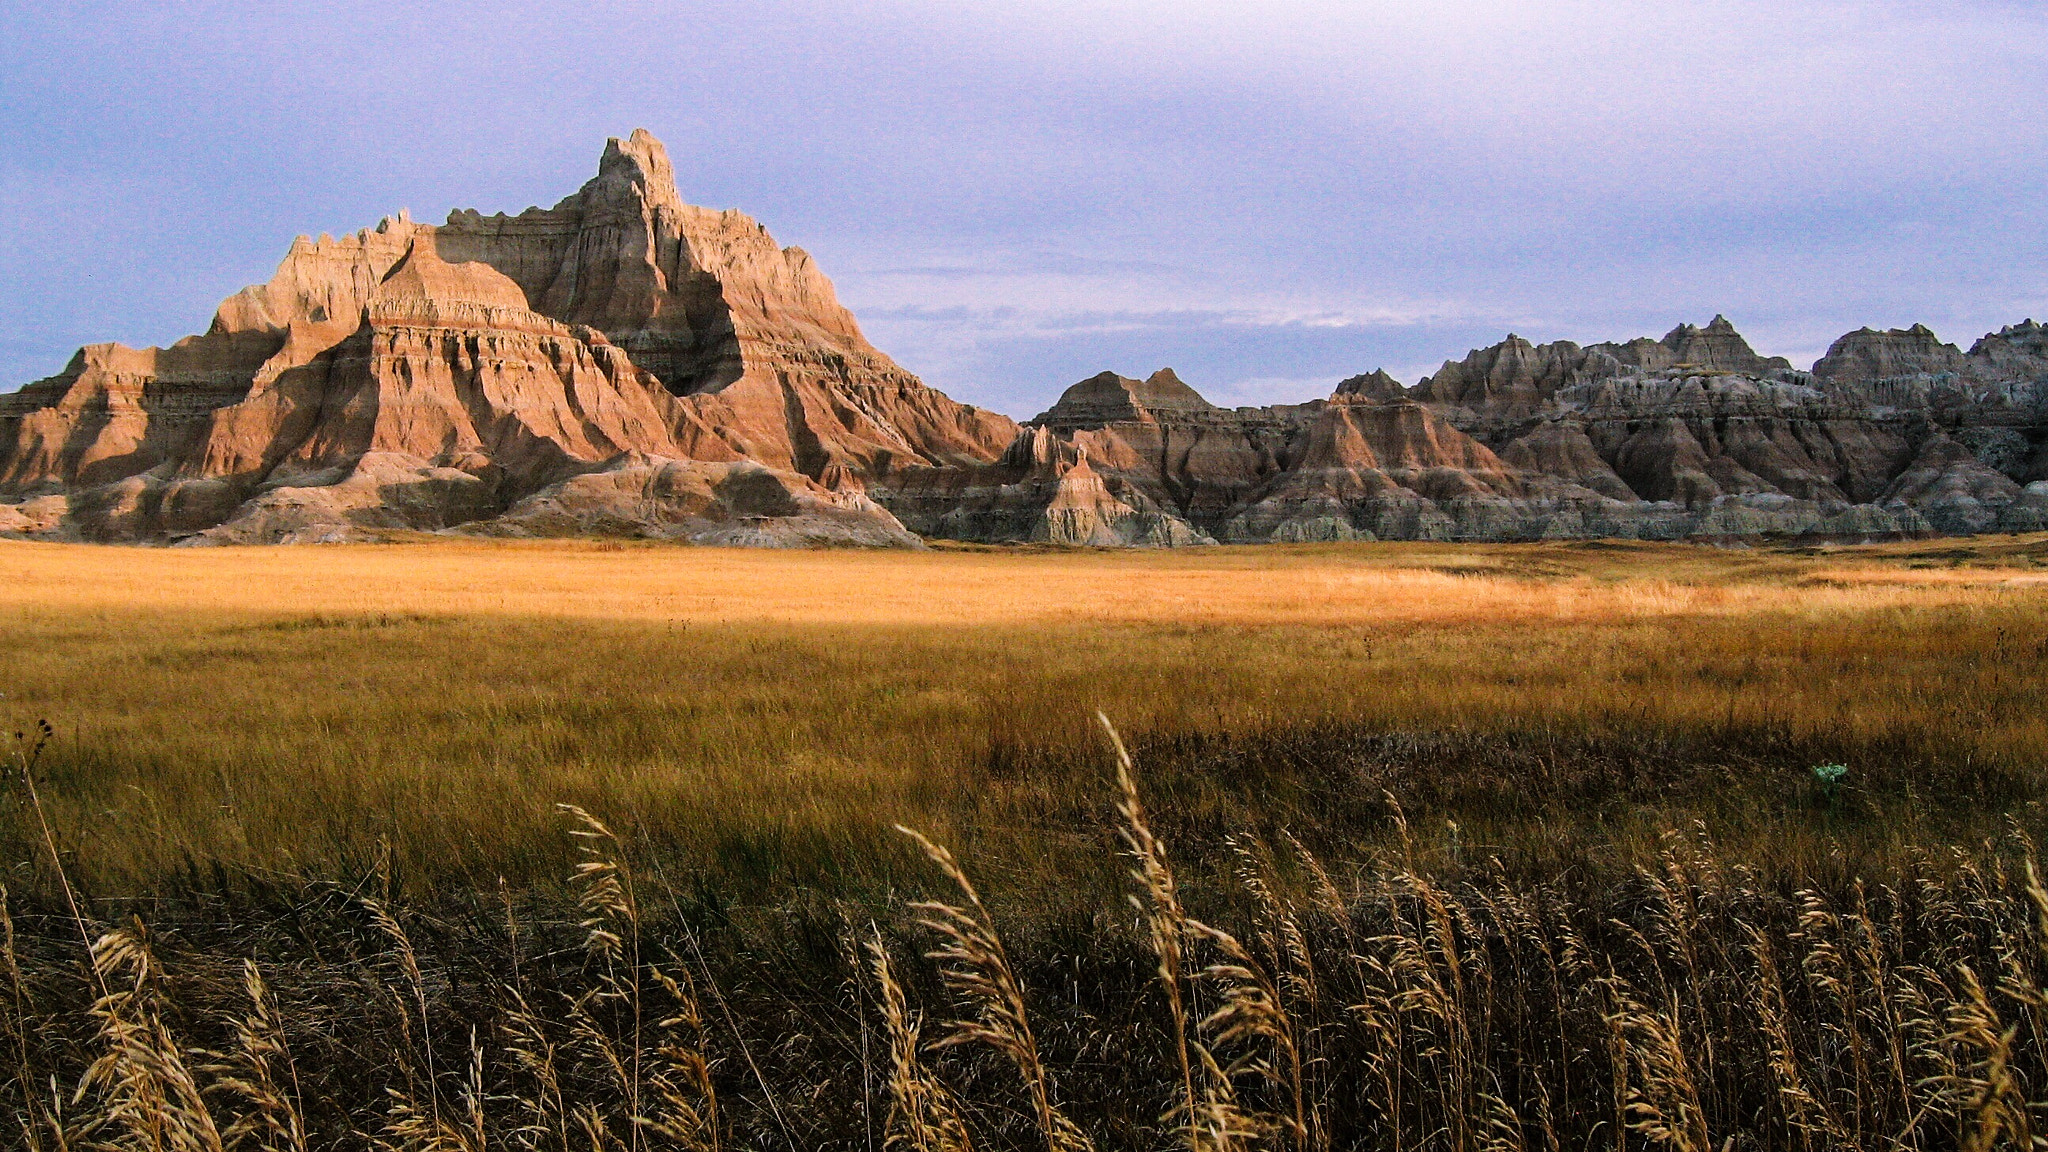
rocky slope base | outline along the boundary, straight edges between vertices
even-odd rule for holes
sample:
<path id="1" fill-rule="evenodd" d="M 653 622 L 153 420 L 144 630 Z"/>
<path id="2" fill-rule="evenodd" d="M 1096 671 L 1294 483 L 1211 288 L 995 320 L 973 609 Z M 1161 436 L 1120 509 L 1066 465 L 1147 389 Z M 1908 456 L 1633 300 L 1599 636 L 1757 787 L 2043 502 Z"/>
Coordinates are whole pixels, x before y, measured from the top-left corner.
<path id="1" fill-rule="evenodd" d="M 750 545 L 920 545 L 921 537 L 1115 546 L 1366 539 L 1870 537 L 2048 529 L 2048 335 L 2032 321 L 1983 337 L 1966 353 L 1923 328 L 1846 334 L 1809 373 L 1758 355 L 1725 319 L 1623 343 L 1533 345 L 1512 335 L 1407 388 L 1381 371 L 1344 381 L 1327 400 L 1262 408 L 1219 409 L 1165 369 L 1142 382 L 1106 373 L 1072 386 L 1054 407 L 1023 426 L 932 391 L 869 344 L 807 253 L 781 248 L 748 216 L 684 205 L 663 147 L 644 131 L 607 143 L 596 177 L 553 207 L 507 216 L 458 211 L 437 227 L 398 216 L 347 237 L 296 240 L 272 279 L 223 301 L 208 331 L 167 348 L 85 347 L 61 373 L 0 398 L 0 536 L 215 544 L 344 540 L 406 529 L 504 535 L 619 534 Z"/>
<path id="2" fill-rule="evenodd" d="M 1802 536 L 1859 540 L 1903 535 L 2048 530 L 2048 332 L 2031 320 L 1984 337 L 1966 354 L 1923 328 L 1846 334 L 1809 373 L 1758 355 L 1723 317 L 1700 329 L 1684 324 L 1660 340 L 1535 346 L 1515 336 L 1445 365 L 1412 388 L 1378 372 L 1344 381 L 1325 402 L 1227 411 L 1211 405 L 1166 370 L 1142 382 L 1107 373 L 1075 385 L 992 463 L 908 469 L 875 493 L 908 527 L 927 536 L 1085 544 L 1141 544 L 1382 539 L 1497 540 L 1601 536 L 1654 539 Z"/>
<path id="3" fill-rule="evenodd" d="M 551 209 L 488 217 L 458 210 L 439 228 L 398 216 L 349 237 L 296 240 L 272 280 L 225 300 L 208 331 L 167 348 L 85 347 L 62 373 L 0 398 L 0 532 L 49 538 L 200 543 L 341 540 L 390 529 L 448 529 L 501 534 L 613 532 L 725 543 L 919 545 L 864 489 L 900 468 L 971 465 L 995 459 L 1017 432 L 1009 418 L 956 403 L 928 388 L 869 345 L 825 278 L 801 249 L 782 249 L 749 217 L 683 205 L 660 142 L 639 132 L 608 143 L 596 178 Z"/>

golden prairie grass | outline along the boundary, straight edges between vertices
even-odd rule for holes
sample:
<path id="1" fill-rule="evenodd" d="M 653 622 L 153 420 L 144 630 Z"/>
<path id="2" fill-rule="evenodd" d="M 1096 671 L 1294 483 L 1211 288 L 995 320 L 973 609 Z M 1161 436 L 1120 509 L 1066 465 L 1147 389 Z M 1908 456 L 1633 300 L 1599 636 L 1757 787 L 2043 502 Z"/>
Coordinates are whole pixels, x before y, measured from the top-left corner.
<path id="1" fill-rule="evenodd" d="M 1558 818 L 1638 828 L 1701 814 L 1735 821 L 1729 837 L 1807 835 L 1772 822 L 1818 759 L 1855 759 L 1851 787 L 1887 810 L 1861 834 L 1904 850 L 1930 790 L 1987 820 L 2028 797 L 2048 747 L 2040 700 L 2048 641 L 2048 596 L 2030 582 L 2048 540 L 2021 538 L 1808 551 L 1609 544 L 1487 546 L 1381 545 L 1127 553 L 971 549 L 928 553 L 772 553 L 629 545 L 447 542 L 287 549 L 154 550 L 0 544 L 0 709 L 17 725 L 46 716 L 59 730 L 48 756 L 50 804 L 86 884 L 101 895 L 150 892 L 227 875 L 321 876 L 363 868 L 386 843 L 408 882 L 553 883 L 566 861 L 552 826 L 557 801 L 608 813 L 705 878 L 751 886 L 888 884 L 914 861 L 886 830 L 910 822 L 1001 862 L 1017 884 L 1098 858 L 1102 791 L 1089 714 L 1107 710 L 1152 758 L 1178 818 L 1204 834 L 1234 821 L 1348 841 L 1379 822 L 1381 789 L 1447 812 L 1504 789 L 1527 802 L 1491 827 L 1485 805 L 1463 817 L 1482 844 Z M 1590 755 L 1604 774 L 1546 809 L 1539 795 Z M 1697 771 L 1691 790 L 1659 782 L 1674 749 Z M 13 820 L 8 849 L 29 860 L 26 825 Z"/>
<path id="2" fill-rule="evenodd" d="M 928 884 L 954 890 L 966 905 L 891 902 L 874 910 L 890 927 L 789 915 L 780 938 L 749 937 L 700 914 L 653 923 L 641 905 L 668 887 L 656 862 L 590 814 L 570 808 L 567 830 L 581 842 L 576 915 L 487 929 L 475 912 L 450 919 L 368 897 L 332 902 L 316 889 L 271 922 L 183 919 L 194 939 L 163 949 L 143 922 L 104 933 L 87 953 L 110 990 L 98 995 L 50 934 L 3 935 L 13 1010 L 1 1018 L 21 1071 L 0 1093 L 19 1146 L 195 1152 L 329 1148 L 386 1152 L 897 1147 L 933 1152 L 1020 1148 L 1291 1152 L 1612 1148 L 1854 1150 L 2029 1149 L 2048 1088 L 2048 893 L 2026 834 L 1852 882 L 1828 882 L 1725 858 L 1706 835 L 1672 832 L 1633 875 L 1520 882 L 1494 868 L 1441 873 L 1396 805 L 1397 848 L 1336 879 L 1299 844 L 1240 839 L 1236 930 L 1193 917 L 1180 902 L 1174 852 L 1152 829 L 1131 762 L 1117 743 L 1117 815 L 1135 923 L 1111 913 L 1046 954 L 1009 948 L 962 861 L 927 839 Z M 753 993 L 721 1028 L 708 1023 L 699 994 Z M 919 1003 L 941 1011 L 960 1013 L 937 1042 L 921 1041 Z M 1314 877 L 1301 897 L 1274 881 L 1291 864 Z M 717 969 L 705 961 L 700 933 L 722 938 Z M 806 961 L 805 935 L 839 938 Z M 878 1023 L 887 1053 L 869 1050 Z"/>
<path id="3" fill-rule="evenodd" d="M 2034 580 L 2048 541 L 2020 538 L 1821 551 L 1588 545 L 1279 548 L 1143 554 L 965 550 L 927 555 L 725 553 L 659 547 L 457 543 L 205 553 L 0 546 L 0 687 L 10 719 L 55 723 L 35 783 L 5 792 L 4 1041 L 14 1068 L 0 1098 L 26 1148 L 599 1150 L 1098 1148 L 1234 1152 L 2027 1148 L 2048 1090 L 2048 892 L 2037 879 L 2048 601 Z M 1130 740 L 1090 730 L 1100 708 Z"/>
<path id="4" fill-rule="evenodd" d="M 1393 622 L 1601 622 L 1667 615 L 1853 611 L 1972 603 L 1981 591 L 2024 591 L 2048 576 L 2029 569 L 2044 549 L 1986 556 L 2009 566 L 1927 566 L 1909 546 L 1863 552 L 1845 565 L 1842 552 L 1756 553 L 1620 543 L 1500 546 L 1393 544 L 1118 552 L 955 549 L 926 553 L 733 550 L 577 542 L 430 542 L 332 547 L 140 550 L 0 541 L 0 610 L 23 614 L 389 615 L 819 626 L 1171 625 L 1334 626 Z"/>

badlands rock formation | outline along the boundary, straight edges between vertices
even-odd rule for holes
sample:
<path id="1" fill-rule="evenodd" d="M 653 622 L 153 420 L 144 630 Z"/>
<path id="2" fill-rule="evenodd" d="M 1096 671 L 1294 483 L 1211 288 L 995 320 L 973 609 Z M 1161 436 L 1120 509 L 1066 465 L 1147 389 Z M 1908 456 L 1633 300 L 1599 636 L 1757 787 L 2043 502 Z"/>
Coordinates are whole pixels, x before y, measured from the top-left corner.
<path id="1" fill-rule="evenodd" d="M 1225 410 L 1208 403 L 1167 369 L 1141 382 L 1106 373 L 1070 387 L 1053 408 L 1033 419 L 994 464 L 905 470 L 877 494 L 915 532 L 954 539 L 1122 545 L 1211 543 L 1211 536 L 1195 524 L 1213 522 L 1252 497 L 1266 481 L 1290 466 L 1303 412 L 1318 406 Z"/>
<path id="2" fill-rule="evenodd" d="M 439 228 L 398 216 L 349 237 L 296 240 L 272 280 L 225 300 L 207 332 L 166 348 L 85 347 L 62 373 L 0 398 L 0 532 L 60 538 L 202 542 L 335 540 L 398 527 L 504 534 L 619 532 L 734 544 L 919 544 L 864 488 L 904 468 L 971 465 L 994 460 L 1016 435 L 1014 422 L 931 391 L 867 343 L 824 276 L 801 249 L 782 249 L 749 217 L 683 205 L 661 144 L 642 131 L 608 143 L 596 177 L 553 208 L 509 216 L 456 212 Z"/>
<path id="3" fill-rule="evenodd" d="M 1845 335 L 1810 373 L 1758 355 L 1723 317 L 1701 328 L 1683 324 L 1660 340 L 1536 346 L 1516 336 L 1448 363 L 1410 389 L 1380 371 L 1344 380 L 1326 402 L 1228 411 L 1210 405 L 1167 370 L 1141 382 L 1107 373 L 1074 386 L 994 463 L 909 469 L 877 494 L 909 527 L 928 536 L 1105 544 L 1393 539 L 1490 540 L 1599 536 L 1661 539 L 1802 536 L 1858 540 L 1900 535 L 2048 529 L 2048 332 L 2031 321 L 1984 337 L 1966 354 L 1922 328 Z"/>
<path id="4" fill-rule="evenodd" d="M 920 545 L 920 537 L 1118 546 L 1373 539 L 1874 537 L 2048 528 L 2048 333 L 2031 321 L 1986 336 L 1965 352 L 1923 328 L 1845 334 L 1808 373 L 1757 354 L 1725 319 L 1623 343 L 1535 345 L 1512 335 L 1407 387 L 1381 371 L 1345 379 L 1325 401 L 1257 408 L 1220 409 L 1165 369 L 1142 381 L 1105 373 L 1077 384 L 1025 426 L 929 389 L 870 345 L 807 253 L 781 248 L 748 216 L 684 205 L 660 143 L 638 131 L 607 145 L 595 178 L 553 207 L 507 216 L 458 211 L 437 227 L 398 216 L 347 237 L 296 240 L 271 280 L 225 300 L 207 332 L 162 349 L 88 346 L 61 373 L 0 398 L 0 536 L 190 543 L 343 540 L 400 528 L 501 535 L 628 534 L 743 545 Z"/>

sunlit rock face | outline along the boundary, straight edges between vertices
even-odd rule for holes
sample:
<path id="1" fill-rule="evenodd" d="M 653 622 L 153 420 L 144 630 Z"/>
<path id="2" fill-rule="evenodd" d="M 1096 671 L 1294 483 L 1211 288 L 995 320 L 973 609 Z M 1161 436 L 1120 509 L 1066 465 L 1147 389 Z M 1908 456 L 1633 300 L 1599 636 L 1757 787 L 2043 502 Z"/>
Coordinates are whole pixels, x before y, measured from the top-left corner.
<path id="1" fill-rule="evenodd" d="M 0 532 L 62 538 L 204 542 L 335 540 L 393 528 L 521 533 L 606 531 L 757 544 L 919 544 L 864 488 L 907 467 L 989 462 L 1015 438 L 1015 423 L 930 390 L 870 345 L 807 253 L 781 248 L 749 217 L 682 204 L 661 143 L 641 131 L 607 144 L 595 178 L 553 207 L 509 216 L 457 211 L 440 227 L 398 216 L 350 236 L 295 240 L 272 279 L 223 301 L 208 331 L 165 349 L 83 348 L 62 373 L 0 398 Z"/>
<path id="2" fill-rule="evenodd" d="M 1726 318 L 1623 342 L 1533 344 L 1516 336 L 1449 362 L 1411 387 L 1377 371 L 1345 379 L 1328 398 L 1295 405 L 1222 409 L 1166 368 L 1140 380 L 1106 372 L 1071 386 L 1054 406 L 1023 425 L 931 390 L 868 343 L 816 263 L 742 214 L 685 205 L 662 145 L 644 131 L 607 142 L 594 178 L 550 208 L 418 224 L 403 213 L 349 236 L 294 240 L 272 279 L 224 300 L 207 331 L 166 348 L 84 347 L 63 371 L 0 399 L 0 534 L 54 539 L 210 543 L 344 540 L 403 529 L 496 535 L 627 534 L 733 544 L 919 546 L 924 538 L 1098 546 L 1410 539 L 1878 537 L 2048 529 L 2048 332 L 2029 319 L 1958 349 L 1923 327 L 1845 334 L 1809 372 L 1757 354 Z"/>

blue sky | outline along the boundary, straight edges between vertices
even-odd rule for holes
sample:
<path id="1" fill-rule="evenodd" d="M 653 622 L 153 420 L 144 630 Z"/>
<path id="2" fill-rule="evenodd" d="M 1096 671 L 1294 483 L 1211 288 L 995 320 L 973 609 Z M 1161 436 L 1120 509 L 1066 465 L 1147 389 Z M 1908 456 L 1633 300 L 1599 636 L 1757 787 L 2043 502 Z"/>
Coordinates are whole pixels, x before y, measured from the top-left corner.
<path id="1" fill-rule="evenodd" d="M 686 200 L 749 211 L 782 242 L 811 249 L 877 344 L 950 394 L 1026 417 L 1070 382 L 1106 368 L 1137 376 L 1169 364 L 1219 403 L 1308 399 L 1343 376 L 1384 366 L 1407 382 L 1512 330 L 1534 339 L 1623 339 L 1726 312 L 1762 351 L 1808 362 L 1846 329 L 1925 322 L 1959 343 L 2048 306 L 2048 4 L 1961 2 L 1436 3 L 1095 0 L 639 3 L 5 3 L 0 27 L 0 390 L 55 371 L 81 342 L 161 343 L 203 328 L 220 297 L 267 276 L 294 234 L 353 230 L 403 206 L 422 219 L 551 203 L 588 178 L 604 138 L 644 125 L 667 142 Z"/>

